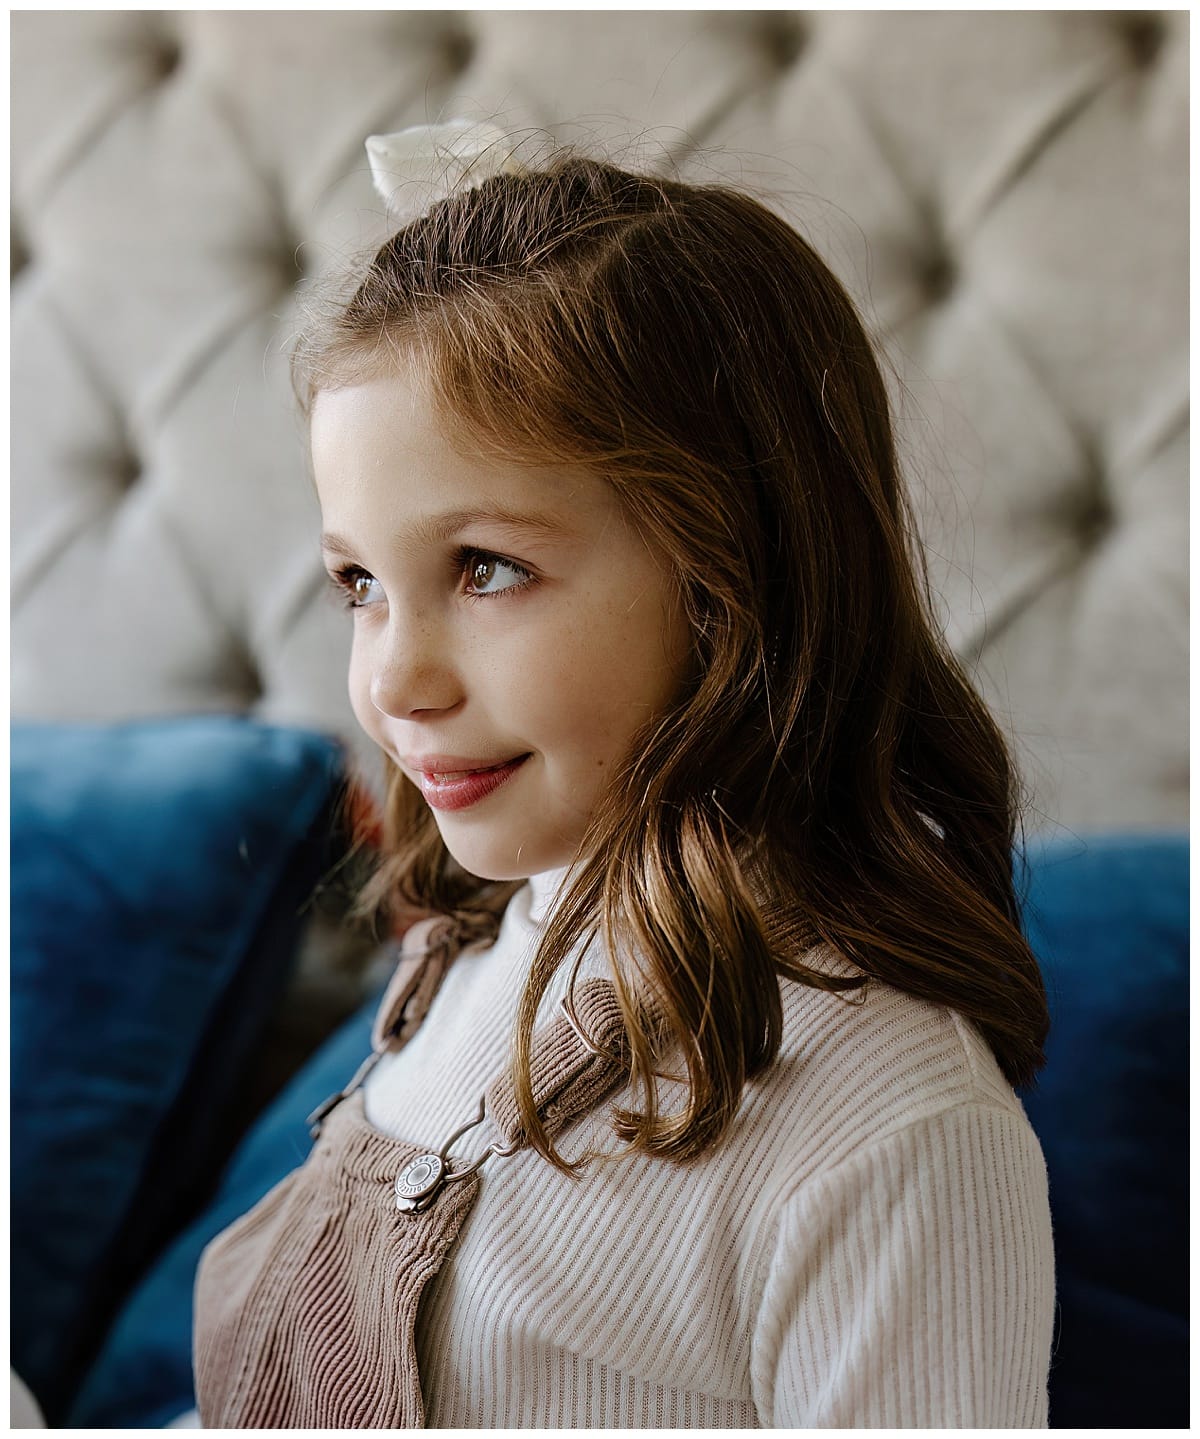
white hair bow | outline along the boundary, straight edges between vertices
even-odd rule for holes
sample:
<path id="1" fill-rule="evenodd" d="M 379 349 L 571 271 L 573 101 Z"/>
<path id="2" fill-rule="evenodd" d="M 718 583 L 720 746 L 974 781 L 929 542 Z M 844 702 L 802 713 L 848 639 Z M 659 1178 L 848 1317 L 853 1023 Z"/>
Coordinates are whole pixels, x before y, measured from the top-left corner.
<path id="1" fill-rule="evenodd" d="M 442 123 L 410 127 L 395 133 L 369 136 L 365 143 L 374 186 L 392 217 L 409 219 L 420 213 L 432 200 L 459 188 L 475 186 L 498 173 L 521 174 L 527 169 L 514 158 L 518 141 L 491 123 L 456 119 Z"/>

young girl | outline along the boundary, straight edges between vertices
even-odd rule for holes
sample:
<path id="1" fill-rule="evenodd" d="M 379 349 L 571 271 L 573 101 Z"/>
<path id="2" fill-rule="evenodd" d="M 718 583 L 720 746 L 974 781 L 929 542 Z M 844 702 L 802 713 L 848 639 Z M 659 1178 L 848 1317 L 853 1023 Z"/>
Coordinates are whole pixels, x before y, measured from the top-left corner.
<path id="1" fill-rule="evenodd" d="M 638 176 L 565 150 L 534 166 L 498 162 L 492 133 L 449 126 L 416 139 L 485 161 L 386 241 L 335 316 L 305 335 L 294 356 L 324 523 L 323 555 L 354 624 L 349 684 L 356 717 L 387 758 L 386 856 L 367 899 L 393 916 L 444 915 L 415 926 L 378 1018 L 374 1067 L 315 1116 L 321 1135 L 309 1161 L 207 1250 L 197 1286 L 196 1361 L 200 1418 L 207 1426 L 1044 1427 L 1054 1294 L 1045 1164 L 1014 1090 L 1040 1067 L 1048 1015 L 1038 967 L 1021 934 L 1012 872 L 1017 786 L 1001 734 L 936 631 L 875 357 L 850 300 L 812 249 L 782 219 L 733 189 Z"/>

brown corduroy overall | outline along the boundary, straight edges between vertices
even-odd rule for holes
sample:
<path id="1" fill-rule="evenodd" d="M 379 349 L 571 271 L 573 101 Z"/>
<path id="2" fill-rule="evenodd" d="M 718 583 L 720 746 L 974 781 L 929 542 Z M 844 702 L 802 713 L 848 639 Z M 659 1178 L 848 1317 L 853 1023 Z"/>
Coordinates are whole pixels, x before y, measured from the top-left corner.
<path id="1" fill-rule="evenodd" d="M 358 1086 L 375 1059 L 407 1042 L 423 1018 L 459 945 L 446 921 L 426 921 L 407 936 L 402 957 L 375 1019 L 372 1055 L 348 1086 L 314 1113 L 316 1143 L 307 1160 L 205 1248 L 196 1280 L 194 1358 L 198 1410 L 204 1428 L 372 1428 L 423 1427 L 424 1413 L 414 1339 L 420 1295 L 445 1258 L 479 1190 L 478 1162 L 455 1167 L 447 1153 L 455 1140 L 488 1113 L 503 1136 L 484 1155 L 505 1155 L 525 1146 L 510 1073 L 505 1069 L 488 1086 L 479 1112 L 436 1150 L 391 1139 L 368 1123 Z M 563 1013 L 534 1033 L 531 1071 L 538 1112 L 553 1138 L 624 1082 L 628 1073 L 624 1028 L 612 985 L 594 978 L 577 987 L 574 1016 Z"/>

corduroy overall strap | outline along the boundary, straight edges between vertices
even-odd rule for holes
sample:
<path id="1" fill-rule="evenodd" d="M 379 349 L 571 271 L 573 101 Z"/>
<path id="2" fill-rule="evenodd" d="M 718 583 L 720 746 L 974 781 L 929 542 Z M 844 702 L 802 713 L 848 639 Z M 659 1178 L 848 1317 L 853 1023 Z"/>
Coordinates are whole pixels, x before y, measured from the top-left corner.
<path id="1" fill-rule="evenodd" d="M 376 1052 L 402 1049 L 422 1022 L 432 1003 L 450 966 L 460 954 L 491 943 L 493 938 L 489 930 L 464 928 L 464 924 L 443 915 L 419 921 L 405 933 L 398 962 L 377 1010 L 372 1032 L 372 1046 Z"/>
<path id="2" fill-rule="evenodd" d="M 444 1135 L 440 1149 L 395 1141 L 366 1120 L 360 1091 L 330 1109 L 309 1159 L 204 1251 L 196 1286 L 195 1364 L 198 1406 L 203 1427 L 421 1428 L 425 1417 L 416 1357 L 415 1330 L 421 1293 L 441 1267 L 478 1192 L 480 1161 L 458 1166 Z M 554 1138 L 626 1080 L 628 1069 L 624 1029 L 613 986 L 595 978 L 579 985 L 574 999 L 580 1030 L 564 1012 L 534 1033 L 530 1072 L 535 1103 L 548 1133 Z M 483 1107 L 503 1137 L 485 1153 L 498 1162 L 525 1145 L 511 1074 L 505 1069 L 487 1088 Z M 422 1209 L 398 1208 L 397 1179 L 440 1153 L 447 1172 Z"/>
<path id="3" fill-rule="evenodd" d="M 590 979 L 579 985 L 574 994 L 575 1020 L 564 1012 L 533 1034 L 530 1068 L 535 1105 L 551 1140 L 595 1106 L 610 1092 L 628 1078 L 630 1063 L 628 1038 L 613 985 L 605 980 Z M 486 1109 L 513 1149 L 524 1147 L 529 1138 L 520 1119 L 511 1069 L 506 1068 L 491 1082 L 486 1092 Z"/>

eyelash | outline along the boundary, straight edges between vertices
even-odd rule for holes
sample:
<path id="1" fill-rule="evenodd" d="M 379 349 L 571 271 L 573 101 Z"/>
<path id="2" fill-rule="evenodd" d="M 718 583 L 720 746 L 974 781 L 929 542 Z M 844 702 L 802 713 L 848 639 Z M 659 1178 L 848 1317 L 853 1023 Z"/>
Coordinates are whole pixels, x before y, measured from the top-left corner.
<path id="1" fill-rule="evenodd" d="M 487 593 L 464 592 L 464 598 L 474 601 L 489 600 L 518 593 L 528 587 L 533 581 L 532 573 L 516 561 L 499 554 L 474 547 L 462 546 L 455 551 L 452 560 L 454 572 L 461 576 L 469 575 L 481 563 L 492 561 L 503 565 L 521 577 L 519 582 L 499 591 Z M 345 609 L 353 610 L 365 607 L 354 597 L 354 584 L 360 578 L 374 578 L 360 566 L 348 565 L 333 572 L 329 577 Z"/>

